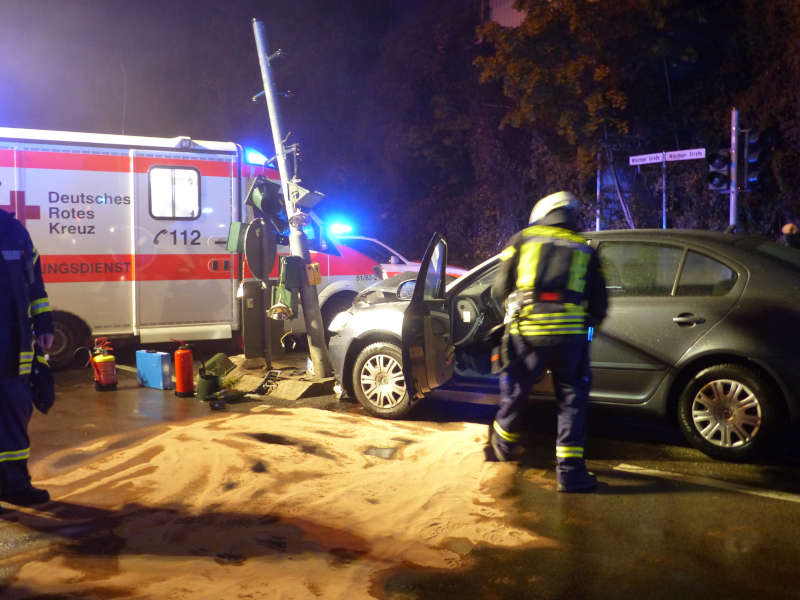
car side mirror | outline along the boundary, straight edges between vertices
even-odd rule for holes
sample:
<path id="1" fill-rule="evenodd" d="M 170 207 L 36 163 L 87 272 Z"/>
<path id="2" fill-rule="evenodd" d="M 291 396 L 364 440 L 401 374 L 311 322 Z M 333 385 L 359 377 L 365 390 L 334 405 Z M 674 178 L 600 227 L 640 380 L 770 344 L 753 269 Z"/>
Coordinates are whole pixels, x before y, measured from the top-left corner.
<path id="1" fill-rule="evenodd" d="M 402 282 L 399 286 L 397 293 L 399 299 L 404 300 L 411 300 L 415 287 L 416 281 L 413 279 Z"/>

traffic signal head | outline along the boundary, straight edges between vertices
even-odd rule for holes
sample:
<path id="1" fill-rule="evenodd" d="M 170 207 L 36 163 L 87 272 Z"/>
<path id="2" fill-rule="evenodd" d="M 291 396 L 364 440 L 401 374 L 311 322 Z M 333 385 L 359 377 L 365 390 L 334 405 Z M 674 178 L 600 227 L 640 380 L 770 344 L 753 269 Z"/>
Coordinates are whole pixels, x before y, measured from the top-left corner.
<path id="1" fill-rule="evenodd" d="M 731 174 L 730 149 L 722 149 L 711 155 L 708 160 L 708 184 L 709 190 L 723 192 L 729 191 Z"/>
<path id="2" fill-rule="evenodd" d="M 744 138 L 743 158 L 744 172 L 744 187 L 747 189 L 755 189 L 761 186 L 766 172 L 769 152 L 771 144 L 769 134 L 760 134 L 759 132 L 751 130 L 746 132 Z"/>
<path id="3" fill-rule="evenodd" d="M 251 185 L 245 203 L 253 207 L 255 215 L 271 222 L 278 234 L 287 233 L 289 228 L 280 184 L 271 181 L 261 176 L 257 176 Z"/>

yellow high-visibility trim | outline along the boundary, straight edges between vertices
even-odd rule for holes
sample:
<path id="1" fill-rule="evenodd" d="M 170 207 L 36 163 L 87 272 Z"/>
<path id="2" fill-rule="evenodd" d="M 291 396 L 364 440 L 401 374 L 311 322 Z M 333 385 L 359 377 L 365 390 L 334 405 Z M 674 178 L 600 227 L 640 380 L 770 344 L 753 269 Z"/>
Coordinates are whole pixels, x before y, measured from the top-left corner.
<path id="1" fill-rule="evenodd" d="M 30 447 L 21 450 L 4 452 L 0 453 L 0 462 L 12 461 L 17 460 L 25 460 L 29 458 L 30 454 Z"/>
<path id="2" fill-rule="evenodd" d="M 585 279 L 588 269 L 588 265 L 590 256 L 588 252 L 583 250 L 573 250 L 570 268 L 570 276 L 567 288 L 578 293 L 583 293 L 586 285 Z"/>
<path id="3" fill-rule="evenodd" d="M 513 246 L 509 246 L 504 249 L 500 254 L 500 260 L 505 261 L 511 259 L 516 253 L 516 248 Z"/>
<path id="4" fill-rule="evenodd" d="M 520 433 L 513 433 L 505 431 L 495 420 L 493 426 L 494 431 L 502 438 L 507 441 L 514 443 L 518 441 L 520 437 Z"/>
<path id="5" fill-rule="evenodd" d="M 584 447 L 579 447 L 557 446 L 556 449 L 556 457 L 561 458 L 582 458 L 584 453 Z"/>
<path id="6" fill-rule="evenodd" d="M 542 325 L 548 325 L 564 323 L 575 323 L 580 324 L 584 322 L 586 317 L 582 314 L 576 315 L 571 315 L 563 313 L 553 313 L 549 314 L 529 314 L 520 316 L 518 320 L 522 323 Z"/>
<path id="7" fill-rule="evenodd" d="M 510 331 L 511 335 L 516 335 L 520 334 L 527 337 L 532 336 L 570 335 L 588 335 L 588 330 L 584 327 L 577 327 L 558 329 L 545 329 L 547 330 L 538 329 L 520 330 L 516 324 L 512 324 Z"/>
<path id="8" fill-rule="evenodd" d="M 36 299 L 31 301 L 29 306 L 31 316 L 35 316 L 41 314 L 45 312 L 51 312 L 51 308 L 49 304 L 49 300 L 47 297 Z"/>
<path id="9" fill-rule="evenodd" d="M 532 225 L 523 230 L 523 235 L 527 236 L 531 236 L 553 237 L 573 241 L 577 243 L 588 244 L 588 241 L 582 236 L 569 230 L 563 228 L 550 226 L 538 225 Z"/>
<path id="10" fill-rule="evenodd" d="M 538 267 L 540 252 L 543 244 L 539 242 L 526 242 L 521 246 L 519 263 L 517 269 L 517 280 L 516 285 L 517 289 L 534 289 L 535 279 Z"/>

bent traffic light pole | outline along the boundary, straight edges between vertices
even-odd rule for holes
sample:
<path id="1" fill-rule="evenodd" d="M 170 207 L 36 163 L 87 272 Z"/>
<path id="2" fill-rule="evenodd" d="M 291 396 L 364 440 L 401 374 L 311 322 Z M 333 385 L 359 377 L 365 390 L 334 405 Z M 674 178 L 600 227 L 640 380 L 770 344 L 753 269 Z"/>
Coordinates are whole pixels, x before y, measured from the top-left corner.
<path id="1" fill-rule="evenodd" d="M 287 217 L 290 229 L 289 243 L 291 255 L 302 257 L 306 266 L 311 262 L 306 237 L 302 229 L 302 216 L 297 214 L 296 205 L 297 187 L 293 178 L 288 177 L 286 161 L 286 151 L 282 134 L 279 113 L 271 70 L 265 31 L 263 23 L 255 18 L 252 22 L 274 145 Z M 316 286 L 309 283 L 307 278 L 303 278 L 304 282 L 300 291 L 300 295 L 307 335 L 310 357 L 316 378 L 328 377 L 333 371 L 325 342 L 323 325 Z"/>

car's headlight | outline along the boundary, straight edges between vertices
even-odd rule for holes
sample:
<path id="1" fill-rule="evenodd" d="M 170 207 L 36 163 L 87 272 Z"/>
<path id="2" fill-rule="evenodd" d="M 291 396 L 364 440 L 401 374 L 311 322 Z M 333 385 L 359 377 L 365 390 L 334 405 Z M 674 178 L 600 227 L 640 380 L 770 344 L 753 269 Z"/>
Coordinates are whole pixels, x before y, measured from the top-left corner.
<path id="1" fill-rule="evenodd" d="M 338 333 L 341 331 L 349 324 L 353 317 L 353 314 L 349 311 L 343 311 L 335 316 L 332 320 L 328 328 L 331 333 Z"/>

